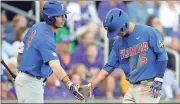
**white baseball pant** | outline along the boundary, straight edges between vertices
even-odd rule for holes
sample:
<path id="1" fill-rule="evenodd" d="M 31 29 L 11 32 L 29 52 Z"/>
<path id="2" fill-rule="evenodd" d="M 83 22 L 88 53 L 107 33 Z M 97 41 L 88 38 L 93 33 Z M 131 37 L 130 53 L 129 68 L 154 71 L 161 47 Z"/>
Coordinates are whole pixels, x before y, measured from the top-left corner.
<path id="1" fill-rule="evenodd" d="M 43 82 L 44 78 L 40 79 L 37 79 L 25 73 L 21 72 L 19 72 L 15 80 L 15 88 L 18 100 L 18 103 L 44 103 L 44 84 Z"/>
<path id="2" fill-rule="evenodd" d="M 122 103 L 159 103 L 160 99 L 160 97 L 156 98 L 155 98 L 151 95 L 153 94 L 149 92 L 150 90 L 151 84 L 152 86 L 153 81 L 149 82 L 143 82 L 140 84 L 130 84 L 130 86 L 123 99 Z"/>

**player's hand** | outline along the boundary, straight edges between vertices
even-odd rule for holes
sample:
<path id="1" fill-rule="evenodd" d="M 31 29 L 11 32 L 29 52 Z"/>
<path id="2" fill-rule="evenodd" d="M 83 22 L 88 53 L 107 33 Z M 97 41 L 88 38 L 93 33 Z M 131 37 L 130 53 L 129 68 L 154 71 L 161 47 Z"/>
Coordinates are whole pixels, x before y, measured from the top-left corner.
<path id="1" fill-rule="evenodd" d="M 83 100 L 84 98 L 83 94 L 81 94 L 78 90 L 80 86 L 81 85 L 73 84 L 71 81 L 69 85 L 68 83 L 68 86 L 67 86 L 71 93 L 79 100 Z"/>
<path id="2" fill-rule="evenodd" d="M 158 81 L 154 81 L 151 87 L 150 92 L 151 92 L 153 97 L 156 98 L 160 97 L 161 95 L 162 86 L 162 82 Z"/>
<path id="3" fill-rule="evenodd" d="M 82 94 L 83 94 L 83 95 L 86 101 L 90 96 L 91 98 L 91 83 L 88 83 L 90 84 L 80 86 L 78 91 Z"/>

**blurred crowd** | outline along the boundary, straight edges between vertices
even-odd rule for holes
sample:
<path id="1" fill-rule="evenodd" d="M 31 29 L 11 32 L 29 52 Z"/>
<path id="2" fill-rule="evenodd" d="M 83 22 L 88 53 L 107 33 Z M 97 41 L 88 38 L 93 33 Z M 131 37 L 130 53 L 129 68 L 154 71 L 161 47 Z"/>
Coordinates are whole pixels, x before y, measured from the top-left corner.
<path id="1" fill-rule="evenodd" d="M 110 9 L 115 8 L 119 8 L 123 10 L 128 14 L 131 21 L 135 23 L 145 24 L 151 26 L 155 28 L 160 31 L 164 40 L 164 45 L 180 53 L 180 1 L 156 1 L 145 1 L 141 0 L 133 1 L 118 1 L 114 0 L 104 1 L 82 1 L 70 0 L 72 1 L 61 0 L 67 5 L 67 9 L 72 13 L 68 14 L 66 25 L 62 28 L 58 29 L 58 31 L 55 38 L 57 47 L 57 52 L 59 56 L 60 63 L 69 75 L 72 82 L 79 84 L 87 84 L 94 78 L 104 65 L 104 47 L 98 43 L 104 43 L 104 37 L 106 37 L 106 32 L 103 27 L 102 22 L 106 14 Z M 1 31 L 1 38 L 0 40 L 2 52 L 1 50 L 2 59 L 7 63 L 9 67 L 13 72 L 17 74 L 17 69 L 18 67 L 16 59 L 21 40 L 22 40 L 28 30 L 35 22 L 24 16 L 20 14 L 14 14 L 10 12 L 5 9 L 2 9 L 1 16 L 1 22 L 2 26 Z M 92 99 L 122 99 L 124 95 L 128 88 L 129 84 L 121 68 L 117 68 L 110 76 L 93 91 L 93 95 Z M 163 87 L 162 95 L 162 99 L 180 99 L 180 90 L 176 80 L 174 65 L 173 58 L 169 57 L 170 60 L 168 64 L 169 66 L 165 73 Z M 45 90 L 44 94 L 45 100 L 51 99 L 75 99 L 62 83 L 52 74 L 47 80 L 44 91 Z M 1 69 L 1 98 L 5 100 L 9 99 L 13 100 L 17 99 L 14 87 L 12 77 L 3 66 Z M 35 5 L 34 1 L 28 1 L 28 3 L 25 1 L 21 1 L 22 5 L 17 5 L 20 3 L 9 1 L 3 2 L 17 7 L 29 13 L 34 14 L 35 9 Z M 114 40 L 109 40 L 109 49 L 111 49 Z M 46 1 L 40 1 L 41 9 Z M 41 19 L 43 21 L 42 16 Z"/>

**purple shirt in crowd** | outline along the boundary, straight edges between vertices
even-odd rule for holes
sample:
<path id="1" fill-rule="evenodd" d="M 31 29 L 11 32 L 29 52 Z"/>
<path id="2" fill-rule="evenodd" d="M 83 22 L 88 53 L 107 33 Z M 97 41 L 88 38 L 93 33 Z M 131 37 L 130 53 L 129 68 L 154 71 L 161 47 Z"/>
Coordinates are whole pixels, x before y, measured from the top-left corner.
<path id="1" fill-rule="evenodd" d="M 71 54 L 69 63 L 67 64 L 66 65 L 60 55 L 58 55 L 59 57 L 60 63 L 62 67 L 65 71 L 68 71 L 72 69 L 72 65 L 75 64 L 76 60 L 73 54 Z"/>
<path id="2" fill-rule="evenodd" d="M 44 99 L 46 100 L 51 99 L 49 100 L 60 99 L 64 99 L 62 100 L 70 99 L 74 99 L 76 98 L 72 95 L 74 94 L 71 94 L 69 90 L 63 85 L 59 87 L 57 87 L 57 91 L 55 92 L 46 85 L 44 88 Z"/>
<path id="3" fill-rule="evenodd" d="M 171 36 L 174 37 L 178 38 L 180 42 L 180 32 L 176 31 L 178 32 L 173 32 Z"/>
<path id="4" fill-rule="evenodd" d="M 98 7 L 98 11 L 97 9 L 99 17 L 101 20 L 102 21 L 103 21 L 106 14 L 109 10 L 113 8 L 117 8 L 121 9 L 127 13 L 127 8 L 126 4 L 123 3 L 123 2 L 116 6 L 111 6 L 108 1 L 101 1 Z"/>
<path id="5" fill-rule="evenodd" d="M 81 20 L 75 21 L 75 28 L 74 26 L 75 30 L 76 30 L 80 27 L 88 24 L 89 22 L 89 20 L 84 18 L 79 19 Z M 87 15 L 90 19 L 92 17 L 89 12 L 88 7 L 89 6 L 84 6 L 86 7 L 82 7 L 80 8 L 81 12 L 81 15 Z"/>
<path id="6" fill-rule="evenodd" d="M 95 62 L 94 63 L 90 63 L 88 60 L 85 50 L 85 48 L 83 44 L 79 44 L 76 48 L 74 54 L 76 59 L 76 63 L 83 63 L 88 69 L 93 68 L 97 68 L 101 69 L 102 68 L 104 64 L 103 59 L 103 52 L 101 48 L 97 46 L 98 50 L 98 54 Z"/>
<path id="7" fill-rule="evenodd" d="M 115 88 L 113 92 L 113 96 L 117 99 L 119 99 L 119 98 L 122 94 L 122 90 L 120 84 L 120 79 L 116 79 L 116 84 Z M 98 85 L 93 91 L 93 96 L 94 94 L 95 98 L 99 99 L 103 99 L 101 98 L 106 99 L 107 98 L 106 93 L 107 92 L 103 92 L 100 90 L 100 86 Z"/>
<path id="8" fill-rule="evenodd" d="M 59 87 L 57 88 L 56 92 L 54 91 L 49 87 L 48 86 L 47 84 L 44 88 L 44 99 L 47 99 L 45 100 L 50 99 L 58 99 L 62 98 L 62 96 L 61 91 Z"/>

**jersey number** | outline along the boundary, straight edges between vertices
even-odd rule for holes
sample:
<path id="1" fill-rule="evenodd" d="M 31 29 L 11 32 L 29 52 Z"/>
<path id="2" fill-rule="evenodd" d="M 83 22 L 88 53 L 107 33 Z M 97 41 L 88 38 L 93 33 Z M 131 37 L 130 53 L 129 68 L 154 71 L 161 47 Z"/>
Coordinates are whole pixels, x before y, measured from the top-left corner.
<path id="1" fill-rule="evenodd" d="M 146 64 L 148 60 L 147 59 L 145 55 L 146 54 L 140 54 L 140 59 L 144 65 L 145 64 Z"/>
<path id="2" fill-rule="evenodd" d="M 34 30 L 31 34 L 27 44 L 26 47 L 27 48 L 29 48 L 33 38 L 34 38 L 35 34 L 36 34 L 36 30 Z"/>

